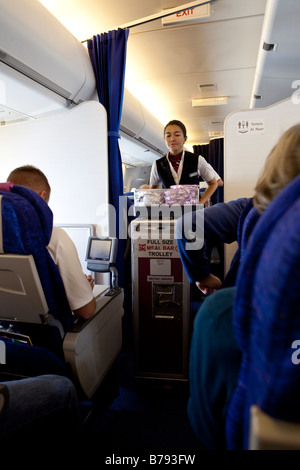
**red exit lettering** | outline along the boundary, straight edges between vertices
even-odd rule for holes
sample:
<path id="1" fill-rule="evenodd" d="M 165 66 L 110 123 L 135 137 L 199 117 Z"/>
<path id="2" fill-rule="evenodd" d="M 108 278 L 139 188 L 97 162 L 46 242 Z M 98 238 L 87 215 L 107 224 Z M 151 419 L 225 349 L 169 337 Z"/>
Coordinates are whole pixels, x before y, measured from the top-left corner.
<path id="1" fill-rule="evenodd" d="M 176 14 L 177 17 L 188 16 L 189 16 L 193 15 L 194 11 L 194 8 L 190 8 L 192 9 L 188 9 L 183 11 Z"/>

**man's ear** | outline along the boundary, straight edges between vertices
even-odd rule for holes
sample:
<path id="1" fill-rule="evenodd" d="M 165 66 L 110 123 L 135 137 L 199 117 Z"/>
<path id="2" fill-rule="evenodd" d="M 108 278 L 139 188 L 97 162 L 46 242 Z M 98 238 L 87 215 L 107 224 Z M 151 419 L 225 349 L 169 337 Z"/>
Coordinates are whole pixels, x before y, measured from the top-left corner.
<path id="1" fill-rule="evenodd" d="M 48 202 L 47 199 L 46 195 L 46 191 L 44 190 L 40 191 L 37 193 L 47 202 Z"/>

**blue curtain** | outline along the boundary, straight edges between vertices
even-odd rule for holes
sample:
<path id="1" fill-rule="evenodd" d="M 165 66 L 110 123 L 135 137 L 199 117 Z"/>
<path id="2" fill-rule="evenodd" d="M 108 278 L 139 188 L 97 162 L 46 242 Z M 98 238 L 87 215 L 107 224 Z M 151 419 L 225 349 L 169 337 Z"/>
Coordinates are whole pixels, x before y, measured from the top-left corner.
<path id="1" fill-rule="evenodd" d="M 210 144 L 198 144 L 200 145 L 195 145 L 193 146 L 193 150 L 196 155 L 200 155 L 202 156 L 208 161 L 209 152 L 209 148 Z"/>
<path id="2" fill-rule="evenodd" d="M 193 147 L 194 154 L 203 156 L 219 175 L 224 182 L 224 138 L 219 138 L 217 139 L 212 139 L 209 144 L 195 145 Z M 224 187 L 219 187 L 212 197 L 212 202 L 213 204 L 224 201 Z"/>
<path id="3" fill-rule="evenodd" d="M 94 36 L 87 43 L 90 59 L 95 73 L 98 96 L 100 102 L 105 108 L 107 112 L 108 140 L 109 188 L 109 203 L 114 206 L 116 213 L 116 235 L 119 239 L 119 245 L 117 261 L 117 267 L 119 274 L 119 284 L 123 287 L 124 280 L 123 259 L 124 254 L 125 240 L 119 238 L 119 196 L 123 195 L 123 181 L 121 156 L 118 142 L 123 100 L 126 57 L 127 43 L 129 30 L 118 29 L 113 31 Z"/>

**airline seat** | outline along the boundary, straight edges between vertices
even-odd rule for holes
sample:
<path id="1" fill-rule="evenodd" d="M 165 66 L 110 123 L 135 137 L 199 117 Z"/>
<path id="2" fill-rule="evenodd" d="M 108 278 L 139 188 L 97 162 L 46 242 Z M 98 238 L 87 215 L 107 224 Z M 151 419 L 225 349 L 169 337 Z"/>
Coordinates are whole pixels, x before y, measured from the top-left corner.
<path id="1" fill-rule="evenodd" d="M 4 378 L 34 376 L 44 374 L 53 374 L 64 375 L 71 378 L 85 398 L 90 399 L 117 358 L 122 348 L 123 290 L 114 298 L 106 297 L 93 317 L 86 321 L 76 318 L 70 310 L 59 271 L 47 249 L 52 232 L 53 222 L 53 214 L 47 203 L 35 192 L 27 188 L 9 183 L 1 183 L 0 189 L 0 341 L 5 343 L 6 354 L 5 363 L 0 363 L 0 375 Z"/>
<path id="2" fill-rule="evenodd" d="M 300 449 L 300 442 L 297 437 L 289 442 L 282 440 L 282 432 L 287 433 L 285 437 L 291 436 L 291 432 L 300 433 L 300 403 L 299 399 L 300 381 L 300 288 L 300 175 L 292 180 L 271 203 L 256 224 L 247 244 L 238 274 L 233 314 L 236 338 L 238 344 L 243 353 L 239 380 L 229 407 L 227 418 L 227 444 L 229 449 L 249 449 L 249 433 L 251 437 L 251 446 L 257 447 L 268 446 L 287 448 L 296 444 Z M 261 431 L 263 422 L 266 432 L 263 438 Z M 290 423 L 289 432 L 286 423 Z M 264 439 L 268 433 L 269 440 Z"/>

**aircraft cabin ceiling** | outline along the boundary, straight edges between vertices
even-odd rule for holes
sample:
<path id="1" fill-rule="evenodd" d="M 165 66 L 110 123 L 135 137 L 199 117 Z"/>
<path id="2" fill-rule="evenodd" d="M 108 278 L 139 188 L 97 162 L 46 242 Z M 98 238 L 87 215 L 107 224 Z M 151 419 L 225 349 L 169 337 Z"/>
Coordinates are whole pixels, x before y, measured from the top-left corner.
<path id="1" fill-rule="evenodd" d="M 267 60 L 260 58 L 261 37 L 267 0 L 214 0 L 201 7 L 210 15 L 190 22 L 191 6 L 201 2 L 177 0 L 111 0 L 107 2 L 100 0 L 40 0 L 79 40 L 83 41 L 97 34 L 128 25 L 148 17 L 179 6 L 188 9 L 185 15 L 177 15 L 177 19 L 187 21 L 183 23 L 164 24 L 161 18 L 136 26 L 131 27 L 128 42 L 125 86 L 135 96 L 153 113 L 163 125 L 171 119 L 179 119 L 185 123 L 188 131 L 188 147 L 198 143 L 208 142 L 211 137 L 223 131 L 223 126 L 226 116 L 233 111 L 258 106 L 265 106 L 291 95 L 291 78 L 300 79 L 299 62 L 295 63 L 294 52 L 298 55 L 300 50 L 299 43 L 298 22 L 300 11 L 300 0 L 270 0 L 281 21 L 277 29 L 279 36 L 270 39 L 278 45 L 278 51 L 290 52 L 285 61 L 294 64 L 291 77 L 287 62 L 282 70 L 275 60 L 276 69 L 272 70 L 272 60 L 276 55 L 274 48 Z M 227 104 L 208 106 L 192 107 L 192 99 L 227 97 Z M 263 79 L 265 63 L 268 67 L 268 72 L 276 74 L 281 69 L 281 83 L 271 80 L 268 74 L 265 87 Z M 257 88 L 257 98 L 253 101 L 254 83 Z M 289 79 L 289 91 L 282 81 L 284 79 Z M 287 47 L 281 47 L 281 42 L 288 40 Z M 259 61 L 261 69 L 255 72 Z M 172 17 L 166 17 L 170 22 Z"/>

